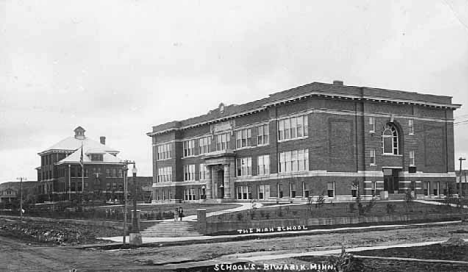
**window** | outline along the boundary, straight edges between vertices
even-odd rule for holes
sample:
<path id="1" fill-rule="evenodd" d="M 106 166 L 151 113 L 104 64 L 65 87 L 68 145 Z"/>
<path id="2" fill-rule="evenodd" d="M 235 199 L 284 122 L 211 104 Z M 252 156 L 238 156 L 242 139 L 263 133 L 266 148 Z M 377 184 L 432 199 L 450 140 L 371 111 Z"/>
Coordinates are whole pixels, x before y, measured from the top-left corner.
<path id="1" fill-rule="evenodd" d="M 265 185 L 259 185 L 258 190 L 258 199 L 265 199 Z"/>
<path id="2" fill-rule="evenodd" d="M 257 157 L 257 175 L 268 175 L 270 170 L 269 169 L 270 163 L 270 159 L 269 155 L 265 155 Z"/>
<path id="3" fill-rule="evenodd" d="M 195 189 L 191 188 L 193 189 L 188 189 L 184 190 L 184 199 L 187 200 L 196 200 L 195 191 Z"/>
<path id="4" fill-rule="evenodd" d="M 351 187 L 351 196 L 353 197 L 357 197 L 358 185 L 356 184 L 352 184 Z"/>
<path id="5" fill-rule="evenodd" d="M 291 198 L 295 198 L 296 196 L 296 184 L 292 183 L 290 185 L 290 196 Z"/>
<path id="6" fill-rule="evenodd" d="M 308 115 L 293 117 L 281 120 L 278 121 L 278 139 L 279 141 L 283 140 L 294 139 L 308 136 Z"/>
<path id="7" fill-rule="evenodd" d="M 434 196 L 438 196 L 439 195 L 440 187 L 440 182 L 436 182 L 434 187 L 433 190 L 433 194 Z"/>
<path id="8" fill-rule="evenodd" d="M 250 186 L 238 186 L 237 189 L 237 199 L 252 199 L 251 188 Z"/>
<path id="9" fill-rule="evenodd" d="M 185 165 L 184 168 L 184 180 L 187 181 L 195 180 L 195 164 L 191 164 L 189 165 Z"/>
<path id="10" fill-rule="evenodd" d="M 369 132 L 371 133 L 375 133 L 375 117 L 369 117 L 369 122 L 370 128 Z"/>
<path id="11" fill-rule="evenodd" d="M 91 154 L 91 161 L 103 161 L 103 154 Z"/>
<path id="12" fill-rule="evenodd" d="M 110 177 L 111 175 L 111 174 L 110 171 L 111 173 L 110 169 L 106 169 L 106 177 Z"/>
<path id="13" fill-rule="evenodd" d="M 157 181 L 160 182 L 168 182 L 172 181 L 172 167 L 161 167 L 163 168 L 158 168 L 158 172 Z"/>
<path id="14" fill-rule="evenodd" d="M 245 129 L 237 131 L 236 132 L 236 148 L 239 148 L 251 146 L 251 129 Z"/>
<path id="15" fill-rule="evenodd" d="M 306 183 L 304 181 L 302 184 L 304 194 L 303 192 L 303 196 L 305 197 L 309 197 L 310 196 L 310 192 L 308 187 Z"/>
<path id="16" fill-rule="evenodd" d="M 371 150 L 370 151 L 370 165 L 372 166 L 376 165 L 376 159 L 375 150 L 373 149 Z"/>
<path id="17" fill-rule="evenodd" d="M 278 189 L 277 187 L 278 191 L 278 194 L 279 198 L 283 198 L 283 194 L 284 196 L 283 192 L 283 188 L 282 184 L 278 184 Z"/>
<path id="18" fill-rule="evenodd" d="M 266 125 L 262 125 L 257 128 L 257 145 L 265 145 L 269 144 L 269 126 L 267 123 Z"/>
<path id="19" fill-rule="evenodd" d="M 283 152 L 279 153 L 279 173 L 297 172 L 302 171 L 307 171 L 309 168 L 309 163 L 308 148 L 303 150 L 298 150 Z"/>
<path id="20" fill-rule="evenodd" d="M 415 120 L 411 119 L 409 120 L 408 121 L 409 131 L 409 135 L 414 135 L 414 121 Z"/>
<path id="21" fill-rule="evenodd" d="M 399 146 L 398 131 L 395 125 L 391 124 L 387 124 L 383 132 L 382 137 L 382 142 L 383 154 L 387 154 L 398 155 L 399 153 Z"/>
<path id="22" fill-rule="evenodd" d="M 415 166 L 415 151 L 410 151 L 409 154 L 409 162 L 410 166 Z"/>
<path id="23" fill-rule="evenodd" d="M 430 186 L 429 182 L 427 181 L 428 182 L 423 182 L 423 192 L 425 196 L 429 196 Z"/>
<path id="24" fill-rule="evenodd" d="M 252 175 L 251 170 L 251 166 L 252 162 L 251 157 L 248 157 L 244 158 L 238 158 L 237 161 L 237 176 L 248 176 Z"/>
<path id="25" fill-rule="evenodd" d="M 199 139 L 199 154 L 203 154 L 211 152 L 210 151 L 211 141 L 211 137 L 206 137 Z"/>
<path id="26" fill-rule="evenodd" d="M 157 146 L 157 160 L 163 160 L 170 159 L 172 156 L 172 145 L 170 144 L 165 144 Z"/>
<path id="27" fill-rule="evenodd" d="M 195 155 L 195 140 L 188 140 L 183 142 L 183 155 L 184 157 L 193 156 Z"/>
<path id="28" fill-rule="evenodd" d="M 335 186 L 334 182 L 328 182 L 327 185 L 327 193 L 328 197 L 334 197 L 335 193 Z"/>
<path id="29" fill-rule="evenodd" d="M 199 164 L 199 181 L 204 180 L 208 178 L 208 171 L 205 165 L 206 164 Z"/>
<path id="30" fill-rule="evenodd" d="M 216 149 L 217 151 L 221 151 L 229 149 L 230 137 L 230 133 L 226 133 L 222 134 L 216 135 Z"/>

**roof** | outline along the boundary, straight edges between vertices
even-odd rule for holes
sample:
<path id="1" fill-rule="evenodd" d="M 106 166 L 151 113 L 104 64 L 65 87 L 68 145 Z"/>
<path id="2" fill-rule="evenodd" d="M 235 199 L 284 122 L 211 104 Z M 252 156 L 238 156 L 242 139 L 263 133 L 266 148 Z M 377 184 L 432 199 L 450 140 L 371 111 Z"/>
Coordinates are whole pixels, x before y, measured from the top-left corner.
<path id="1" fill-rule="evenodd" d="M 189 128 L 195 126 L 219 122 L 224 121 L 241 116 L 265 110 L 269 107 L 312 96 L 334 97 L 361 100 L 368 100 L 384 102 L 391 102 L 412 104 L 433 107 L 444 107 L 454 109 L 461 107 L 457 104 L 452 104 L 451 97 L 446 96 L 422 94 L 414 92 L 400 91 L 366 87 L 346 86 L 337 81 L 331 84 L 316 82 L 272 94 L 265 98 L 240 105 L 233 105 L 225 106 L 221 104 L 219 109 L 210 110 L 207 114 L 179 121 L 174 121 L 155 126 L 152 132 L 147 133 L 148 137 L 174 130 Z"/>
<path id="2" fill-rule="evenodd" d="M 0 183 L 0 191 L 2 191 L 8 189 L 8 188 L 18 191 L 20 187 L 20 182 L 18 181 L 10 181 L 8 182 Z M 37 185 L 38 184 L 37 181 L 23 181 L 21 185 L 23 189 L 35 188 Z"/>
<path id="3" fill-rule="evenodd" d="M 106 152 L 102 152 L 98 149 L 94 148 L 94 152 L 90 152 L 85 148 L 87 147 L 83 146 L 83 163 L 86 164 L 118 164 L 123 162 L 121 159 L 116 156 Z M 58 162 L 57 161 L 57 165 L 64 164 L 75 164 L 80 163 L 81 153 L 81 148 L 78 148 L 78 149 L 67 157 Z M 91 155 L 92 154 L 102 154 L 103 156 L 103 160 L 101 161 L 91 161 L 90 157 Z"/>
<path id="4" fill-rule="evenodd" d="M 102 144 L 99 142 L 91 139 L 85 136 L 84 139 L 80 139 L 73 137 L 68 137 L 59 142 L 43 151 L 37 154 L 42 155 L 49 152 L 57 150 L 68 151 L 73 151 L 80 148 L 83 143 L 84 150 L 94 149 L 99 150 L 110 153 L 117 154 L 120 152 L 117 150 Z"/>

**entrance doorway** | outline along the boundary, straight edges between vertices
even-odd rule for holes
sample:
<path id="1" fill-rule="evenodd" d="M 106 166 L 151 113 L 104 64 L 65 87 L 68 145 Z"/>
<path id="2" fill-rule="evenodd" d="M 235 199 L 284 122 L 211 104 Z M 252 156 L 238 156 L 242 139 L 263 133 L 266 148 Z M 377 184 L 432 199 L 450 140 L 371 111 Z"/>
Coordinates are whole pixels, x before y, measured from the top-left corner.
<path id="1" fill-rule="evenodd" d="M 388 191 L 389 194 L 397 194 L 399 190 L 399 175 L 400 169 L 383 169 L 384 175 L 384 191 Z"/>
<path id="2" fill-rule="evenodd" d="M 217 172 L 218 178 L 217 176 L 218 186 L 218 198 L 223 199 L 224 197 L 224 170 L 218 170 Z"/>

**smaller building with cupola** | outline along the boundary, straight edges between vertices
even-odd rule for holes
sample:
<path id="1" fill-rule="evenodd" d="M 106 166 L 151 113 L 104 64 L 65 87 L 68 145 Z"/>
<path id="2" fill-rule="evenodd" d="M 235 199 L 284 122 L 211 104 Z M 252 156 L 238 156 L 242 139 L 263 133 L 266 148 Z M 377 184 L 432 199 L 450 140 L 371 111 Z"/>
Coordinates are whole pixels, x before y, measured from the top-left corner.
<path id="1" fill-rule="evenodd" d="M 123 160 L 118 157 L 119 151 L 106 145 L 106 137 L 101 136 L 99 141 L 95 141 L 85 135 L 85 129 L 79 126 L 74 131 L 74 135 L 66 138 L 43 151 L 37 154 L 41 157 L 41 166 L 37 167 L 38 191 L 38 202 L 49 201 L 78 200 L 85 201 L 95 200 L 120 201 L 123 199 L 123 170 Z"/>

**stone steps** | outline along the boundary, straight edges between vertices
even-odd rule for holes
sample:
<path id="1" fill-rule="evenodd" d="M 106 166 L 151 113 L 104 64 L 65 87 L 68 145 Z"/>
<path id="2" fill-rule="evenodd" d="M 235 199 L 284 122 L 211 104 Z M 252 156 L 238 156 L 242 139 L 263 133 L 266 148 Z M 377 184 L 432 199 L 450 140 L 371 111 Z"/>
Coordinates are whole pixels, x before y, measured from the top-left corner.
<path id="1" fill-rule="evenodd" d="M 199 233 L 198 233 L 193 223 L 185 221 L 162 221 L 140 232 L 143 237 L 188 237 L 203 236 Z"/>

